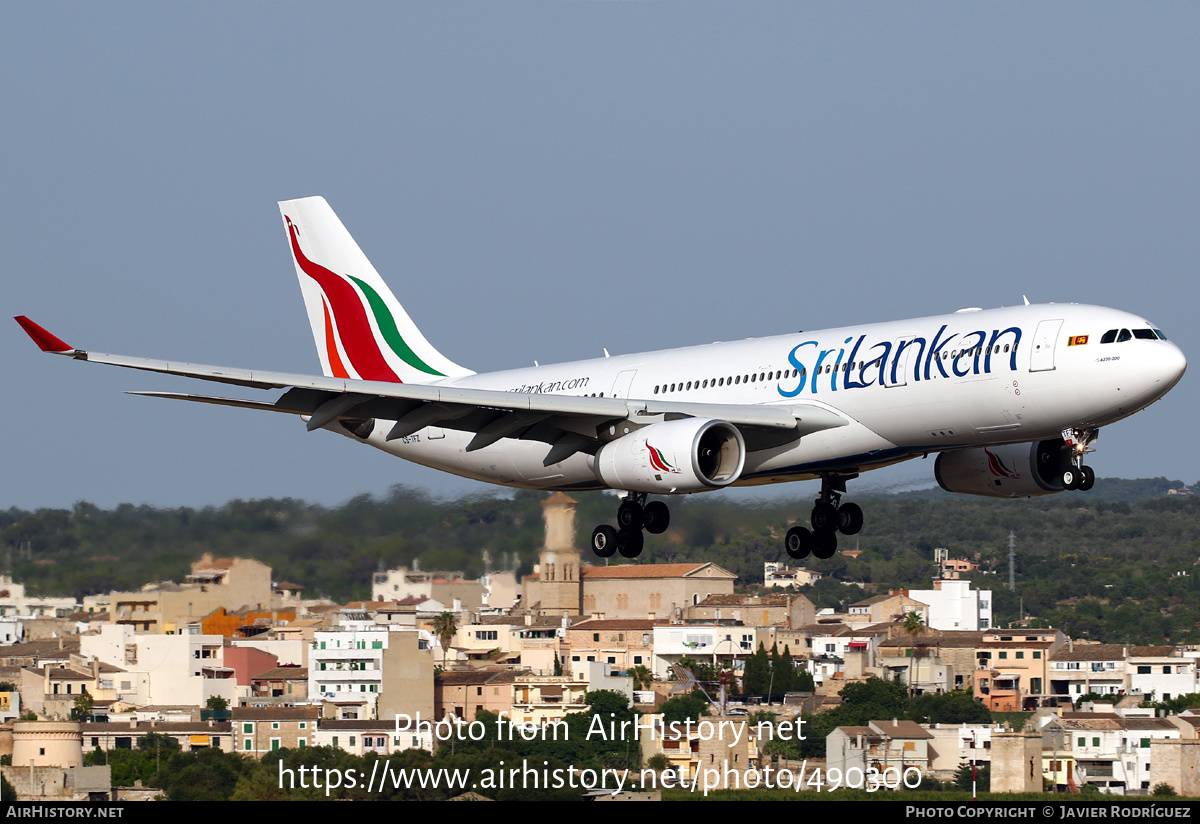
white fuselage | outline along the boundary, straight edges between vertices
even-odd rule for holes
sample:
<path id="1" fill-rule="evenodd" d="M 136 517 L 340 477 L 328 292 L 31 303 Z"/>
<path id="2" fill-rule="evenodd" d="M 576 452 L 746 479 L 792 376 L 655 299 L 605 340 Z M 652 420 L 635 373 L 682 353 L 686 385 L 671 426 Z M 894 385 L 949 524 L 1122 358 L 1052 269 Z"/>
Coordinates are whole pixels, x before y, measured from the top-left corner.
<path id="1" fill-rule="evenodd" d="M 1156 329 L 1141 317 L 1118 310 L 1075 304 L 1042 304 L 990 310 L 968 310 L 948 315 L 721 343 L 475 375 L 447 381 L 442 385 L 530 393 L 727 404 L 816 405 L 840 414 L 849 424 L 811 434 L 785 445 L 749 452 L 739 484 L 760 484 L 815 477 L 826 472 L 851 473 L 902 461 L 930 452 L 1055 438 L 1066 428 L 1097 428 L 1128 416 L 1163 396 L 1181 378 L 1187 362 L 1176 345 L 1144 331 Z M 431 427 L 402 440 L 384 441 L 387 426 L 377 427 L 369 443 L 407 460 L 481 481 L 537 489 L 603 488 L 593 469 L 593 456 L 581 452 L 547 468 L 545 443 L 506 439 L 470 453 L 465 449 L 473 434 Z M 1106 331 L 1137 330 L 1144 336 L 1101 344 Z"/>

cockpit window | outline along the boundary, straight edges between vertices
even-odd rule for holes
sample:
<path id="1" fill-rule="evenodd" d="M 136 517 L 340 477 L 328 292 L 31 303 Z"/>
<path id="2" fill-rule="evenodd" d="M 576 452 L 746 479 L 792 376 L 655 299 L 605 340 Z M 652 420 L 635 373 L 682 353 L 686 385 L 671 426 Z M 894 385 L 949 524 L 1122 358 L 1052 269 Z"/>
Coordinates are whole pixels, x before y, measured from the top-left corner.
<path id="1" fill-rule="evenodd" d="M 1154 331 L 1158 338 L 1165 341 L 1168 340 L 1165 334 L 1160 330 L 1156 329 L 1152 331 Z"/>
<path id="2" fill-rule="evenodd" d="M 1157 338 L 1152 329 L 1135 329 L 1133 331 L 1134 337 L 1140 340 L 1156 340 Z"/>
<path id="3" fill-rule="evenodd" d="M 1118 336 L 1117 342 L 1124 342 L 1129 340 L 1133 337 L 1131 333 L 1128 329 L 1121 329 Z"/>
<path id="4" fill-rule="evenodd" d="M 1104 333 L 1100 341 L 1101 344 L 1109 344 L 1115 342 L 1117 336 L 1118 330 L 1112 329 Z"/>

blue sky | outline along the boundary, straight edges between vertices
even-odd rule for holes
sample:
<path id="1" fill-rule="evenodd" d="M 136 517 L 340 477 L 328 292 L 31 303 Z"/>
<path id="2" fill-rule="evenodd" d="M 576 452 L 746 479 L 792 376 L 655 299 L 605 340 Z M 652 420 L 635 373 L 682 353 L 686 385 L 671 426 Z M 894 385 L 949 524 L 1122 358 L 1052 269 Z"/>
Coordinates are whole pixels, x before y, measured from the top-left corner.
<path id="1" fill-rule="evenodd" d="M 75 346 L 109 352 L 302 372 L 319 369 L 275 201 L 318 194 L 327 198 L 430 340 L 450 358 L 479 371 L 633 351 L 1017 303 L 1021 300 L 1100 303 L 1144 314 L 1196 359 L 1200 90 L 1200 7 L 1193 4 L 577 3 L 216 3 L 0 3 L 2 299 L 8 315 L 27 314 Z M 0 336 L 7 368 L 1 506 L 67 506 L 76 500 L 204 506 L 237 497 L 295 496 L 328 504 L 404 482 L 445 494 L 487 488 L 436 474 L 283 417 L 127 396 L 123 390 L 186 390 L 195 383 L 42 357 L 11 320 Z M 1196 380 L 1190 375 L 1160 403 L 1103 432 L 1091 462 L 1101 476 L 1197 478 Z M 864 478 L 860 488 L 931 479 L 932 465 L 919 462 Z"/>

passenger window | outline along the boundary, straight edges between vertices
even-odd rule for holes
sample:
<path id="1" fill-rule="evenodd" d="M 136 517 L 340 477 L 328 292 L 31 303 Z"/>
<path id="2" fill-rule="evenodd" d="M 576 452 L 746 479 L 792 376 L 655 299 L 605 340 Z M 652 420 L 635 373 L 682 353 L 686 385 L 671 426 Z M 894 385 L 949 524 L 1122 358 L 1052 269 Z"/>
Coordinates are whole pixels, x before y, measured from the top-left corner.
<path id="1" fill-rule="evenodd" d="M 1118 337 L 1117 342 L 1126 342 L 1132 338 L 1131 332 L 1127 329 L 1121 329 Z"/>

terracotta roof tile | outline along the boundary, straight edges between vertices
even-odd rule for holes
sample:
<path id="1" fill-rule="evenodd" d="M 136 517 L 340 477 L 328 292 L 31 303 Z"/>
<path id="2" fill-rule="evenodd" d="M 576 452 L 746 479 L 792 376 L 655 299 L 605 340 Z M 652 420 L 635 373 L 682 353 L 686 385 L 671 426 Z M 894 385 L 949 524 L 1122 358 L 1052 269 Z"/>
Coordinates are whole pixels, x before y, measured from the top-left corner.
<path id="1" fill-rule="evenodd" d="M 725 577 L 736 578 L 733 574 L 712 564 L 678 563 L 680 564 L 637 564 L 614 566 L 583 566 L 580 572 L 582 578 L 595 580 L 604 579 L 638 579 L 661 578 L 679 578 L 691 576 L 703 569 L 711 566 Z"/>

